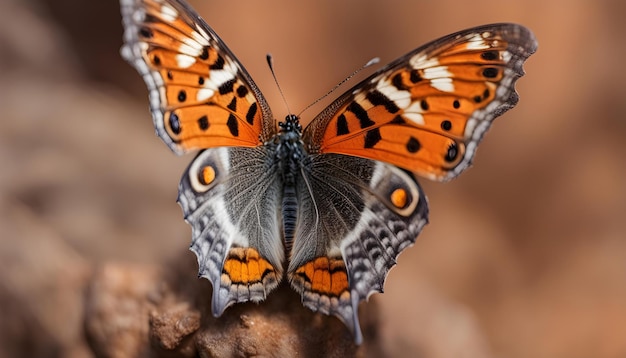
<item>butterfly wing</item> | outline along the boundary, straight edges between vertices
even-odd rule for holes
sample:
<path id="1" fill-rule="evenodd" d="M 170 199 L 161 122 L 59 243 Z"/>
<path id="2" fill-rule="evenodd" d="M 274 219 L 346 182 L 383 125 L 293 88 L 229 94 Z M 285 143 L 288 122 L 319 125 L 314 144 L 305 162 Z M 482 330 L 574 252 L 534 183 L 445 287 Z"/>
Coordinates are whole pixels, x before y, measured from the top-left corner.
<path id="1" fill-rule="evenodd" d="M 210 148 L 199 153 L 186 171 L 179 186 L 179 200 L 187 222 L 192 226 L 192 242 L 191 249 L 197 256 L 200 276 L 209 279 L 213 286 L 212 313 L 217 317 L 230 305 L 237 302 L 261 301 L 276 287 L 283 277 L 284 249 L 278 215 L 281 183 L 265 146 L 251 148 L 241 147 L 230 147 Z"/>
<path id="2" fill-rule="evenodd" d="M 341 319 L 353 333 L 358 344 L 362 339 L 358 318 L 358 303 L 374 291 L 382 291 L 387 272 L 396 264 L 395 259 L 404 248 L 412 245 L 422 228 L 427 223 L 428 205 L 423 192 L 412 175 L 392 165 L 367 159 L 333 154 L 312 155 L 298 179 L 298 216 L 296 224 L 296 233 L 287 270 L 291 286 L 302 295 L 303 304 L 313 310 L 334 315 Z"/>
<path id="3" fill-rule="evenodd" d="M 191 9 L 180 0 L 121 0 L 125 43 L 122 49 L 122 56 L 133 65 L 143 77 L 150 91 L 150 105 L 157 133 L 174 152 L 179 153 L 198 148 L 210 148 L 200 152 L 190 165 L 181 180 L 178 199 L 186 219 L 192 227 L 192 250 L 198 258 L 199 274 L 210 280 L 213 286 L 212 312 L 218 317 L 230 305 L 236 302 L 259 301 L 278 285 L 283 276 L 284 252 L 277 213 L 280 209 L 277 170 L 271 167 L 271 157 L 263 144 L 275 134 L 275 123 L 264 98 L 244 68 L 211 28 Z"/>
<path id="4" fill-rule="evenodd" d="M 387 273 L 395 265 L 397 256 L 413 243 L 428 219 L 428 202 L 411 172 L 439 180 L 449 180 L 468 167 L 479 141 L 495 117 L 515 105 L 517 98 L 514 88 L 515 80 L 523 74 L 522 62 L 537 49 L 533 35 L 526 29 L 513 23 L 479 27 L 450 35 L 420 48 L 393 62 L 343 95 L 314 119 L 304 132 L 303 139 L 311 160 L 304 167 L 298 192 L 299 214 L 287 273 L 292 286 L 301 293 L 305 305 L 314 310 L 338 316 L 353 332 L 358 343 L 361 339 L 357 313 L 358 304 L 374 292 L 382 292 Z"/>
<path id="5" fill-rule="evenodd" d="M 196 13 L 180 0 L 120 0 L 124 27 L 124 45 L 121 52 L 123 56 L 143 77 L 149 89 L 150 107 L 157 133 L 172 150 L 179 154 L 193 149 L 223 146 L 257 146 L 272 137 L 275 131 L 275 123 L 266 101 L 249 75 L 219 37 Z"/>
<path id="6" fill-rule="evenodd" d="M 495 118 L 514 106 L 519 99 L 514 87 L 517 79 L 523 75 L 522 63 L 536 50 L 537 44 L 532 33 L 527 29 L 517 24 L 493 24 L 466 30 L 442 38 L 417 49 L 398 59 L 368 78 L 343 95 L 315 118 L 305 130 L 303 137 L 311 152 L 347 154 L 387 162 L 431 179 L 443 181 L 450 180 L 469 167 L 479 142 Z"/>

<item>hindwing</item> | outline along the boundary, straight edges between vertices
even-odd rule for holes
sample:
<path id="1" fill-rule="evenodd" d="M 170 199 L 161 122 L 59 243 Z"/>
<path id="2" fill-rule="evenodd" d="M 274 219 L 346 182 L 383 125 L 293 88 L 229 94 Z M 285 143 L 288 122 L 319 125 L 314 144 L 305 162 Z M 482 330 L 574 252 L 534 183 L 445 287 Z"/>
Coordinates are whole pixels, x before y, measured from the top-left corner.
<path id="1" fill-rule="evenodd" d="M 202 151 L 192 162 L 181 180 L 178 199 L 183 209 L 185 219 L 192 227 L 192 242 L 191 249 L 197 256 L 200 275 L 210 280 L 213 286 L 212 312 L 218 317 L 230 305 L 237 302 L 256 301 L 264 300 L 269 292 L 277 287 L 283 276 L 285 259 L 279 219 L 277 213 L 280 209 L 280 178 L 264 147 L 251 148 L 213 148 Z"/>
<path id="2" fill-rule="evenodd" d="M 313 310 L 337 316 L 349 327 L 358 344 L 362 339 L 358 318 L 358 304 L 374 292 L 382 292 L 384 282 L 389 269 L 395 265 L 397 257 L 403 249 L 413 244 L 419 233 L 428 220 L 428 205 L 422 190 L 411 174 L 391 165 L 366 159 L 333 154 L 325 154 L 313 157 L 304 170 L 297 189 L 298 201 L 298 217 L 295 237 L 287 271 L 292 287 L 302 295 L 303 304 Z"/>

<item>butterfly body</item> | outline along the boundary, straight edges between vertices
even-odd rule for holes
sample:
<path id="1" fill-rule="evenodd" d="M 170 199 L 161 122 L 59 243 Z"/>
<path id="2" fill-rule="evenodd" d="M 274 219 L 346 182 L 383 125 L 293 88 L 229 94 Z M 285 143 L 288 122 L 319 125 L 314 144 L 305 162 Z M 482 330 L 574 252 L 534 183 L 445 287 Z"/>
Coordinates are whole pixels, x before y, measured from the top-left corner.
<path id="1" fill-rule="evenodd" d="M 294 237 L 297 215 L 297 198 L 296 189 L 297 185 L 296 180 L 301 167 L 305 171 L 306 163 L 306 154 L 301 137 L 301 126 L 298 118 L 294 115 L 288 115 L 284 122 L 278 123 L 281 130 L 276 139 L 277 145 L 275 151 L 276 159 L 279 164 L 278 171 L 281 174 L 283 186 L 282 210 L 283 234 L 286 253 L 290 251 Z"/>
<path id="2" fill-rule="evenodd" d="M 311 121 L 303 130 L 296 115 L 288 115 L 278 126 L 261 92 L 247 72 L 215 32 L 182 0 L 120 0 L 125 30 L 122 54 L 142 75 L 150 91 L 150 106 L 157 134 L 177 154 L 201 148 L 181 179 L 178 200 L 192 229 L 191 249 L 198 257 L 199 275 L 211 281 L 213 288 L 212 311 L 217 317 L 234 302 L 263 301 L 284 279 L 300 294 L 305 307 L 340 318 L 353 333 L 357 343 L 362 340 L 358 319 L 358 304 L 374 292 L 381 292 L 387 275 L 401 251 L 413 244 L 428 219 L 428 203 L 415 175 L 441 181 L 451 180 L 470 166 L 479 142 L 495 118 L 518 103 L 515 81 L 523 75 L 522 63 L 536 50 L 536 42 L 530 30 L 515 24 L 492 24 L 461 31 L 425 45 L 395 60 L 342 95 Z"/>

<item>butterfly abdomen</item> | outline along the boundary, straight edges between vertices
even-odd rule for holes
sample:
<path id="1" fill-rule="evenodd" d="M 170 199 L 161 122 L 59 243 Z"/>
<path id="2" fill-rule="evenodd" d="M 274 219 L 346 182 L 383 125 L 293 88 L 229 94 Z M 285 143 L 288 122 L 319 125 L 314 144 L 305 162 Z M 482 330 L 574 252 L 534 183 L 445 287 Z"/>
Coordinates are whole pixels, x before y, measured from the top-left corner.
<path id="1" fill-rule="evenodd" d="M 293 185 L 286 185 L 283 192 L 282 209 L 283 226 L 284 234 L 285 248 L 286 252 L 290 252 L 292 247 L 297 217 L 297 200 L 295 186 Z"/>

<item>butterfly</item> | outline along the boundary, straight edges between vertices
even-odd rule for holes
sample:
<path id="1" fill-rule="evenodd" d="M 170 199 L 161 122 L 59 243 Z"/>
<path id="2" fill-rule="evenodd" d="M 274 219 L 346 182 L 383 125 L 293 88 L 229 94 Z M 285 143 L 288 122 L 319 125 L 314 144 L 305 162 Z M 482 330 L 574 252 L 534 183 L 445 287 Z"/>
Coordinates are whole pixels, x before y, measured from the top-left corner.
<path id="1" fill-rule="evenodd" d="M 387 274 L 402 251 L 412 245 L 428 220 L 428 202 L 415 176 L 441 181 L 453 179 L 470 166 L 479 142 L 495 118 L 517 104 L 518 96 L 514 88 L 516 80 L 524 74 L 522 64 L 538 48 L 533 33 L 517 24 L 492 24 L 460 31 L 419 47 L 385 66 L 336 99 L 303 129 L 297 116 L 290 114 L 277 124 L 262 93 L 236 57 L 197 13 L 182 0 L 120 0 L 124 29 L 124 44 L 120 53 L 141 74 L 148 88 L 150 108 L 157 135 L 177 154 L 200 150 L 185 172 L 179 186 L 179 202 L 192 229 L 191 249 L 197 257 L 200 275 L 212 283 L 212 313 L 219 317 L 227 307 L 237 302 L 262 301 L 285 279 L 301 296 L 303 305 L 314 311 L 338 317 L 352 333 L 357 343 L 362 341 L 357 308 L 371 293 L 382 292 Z"/>

